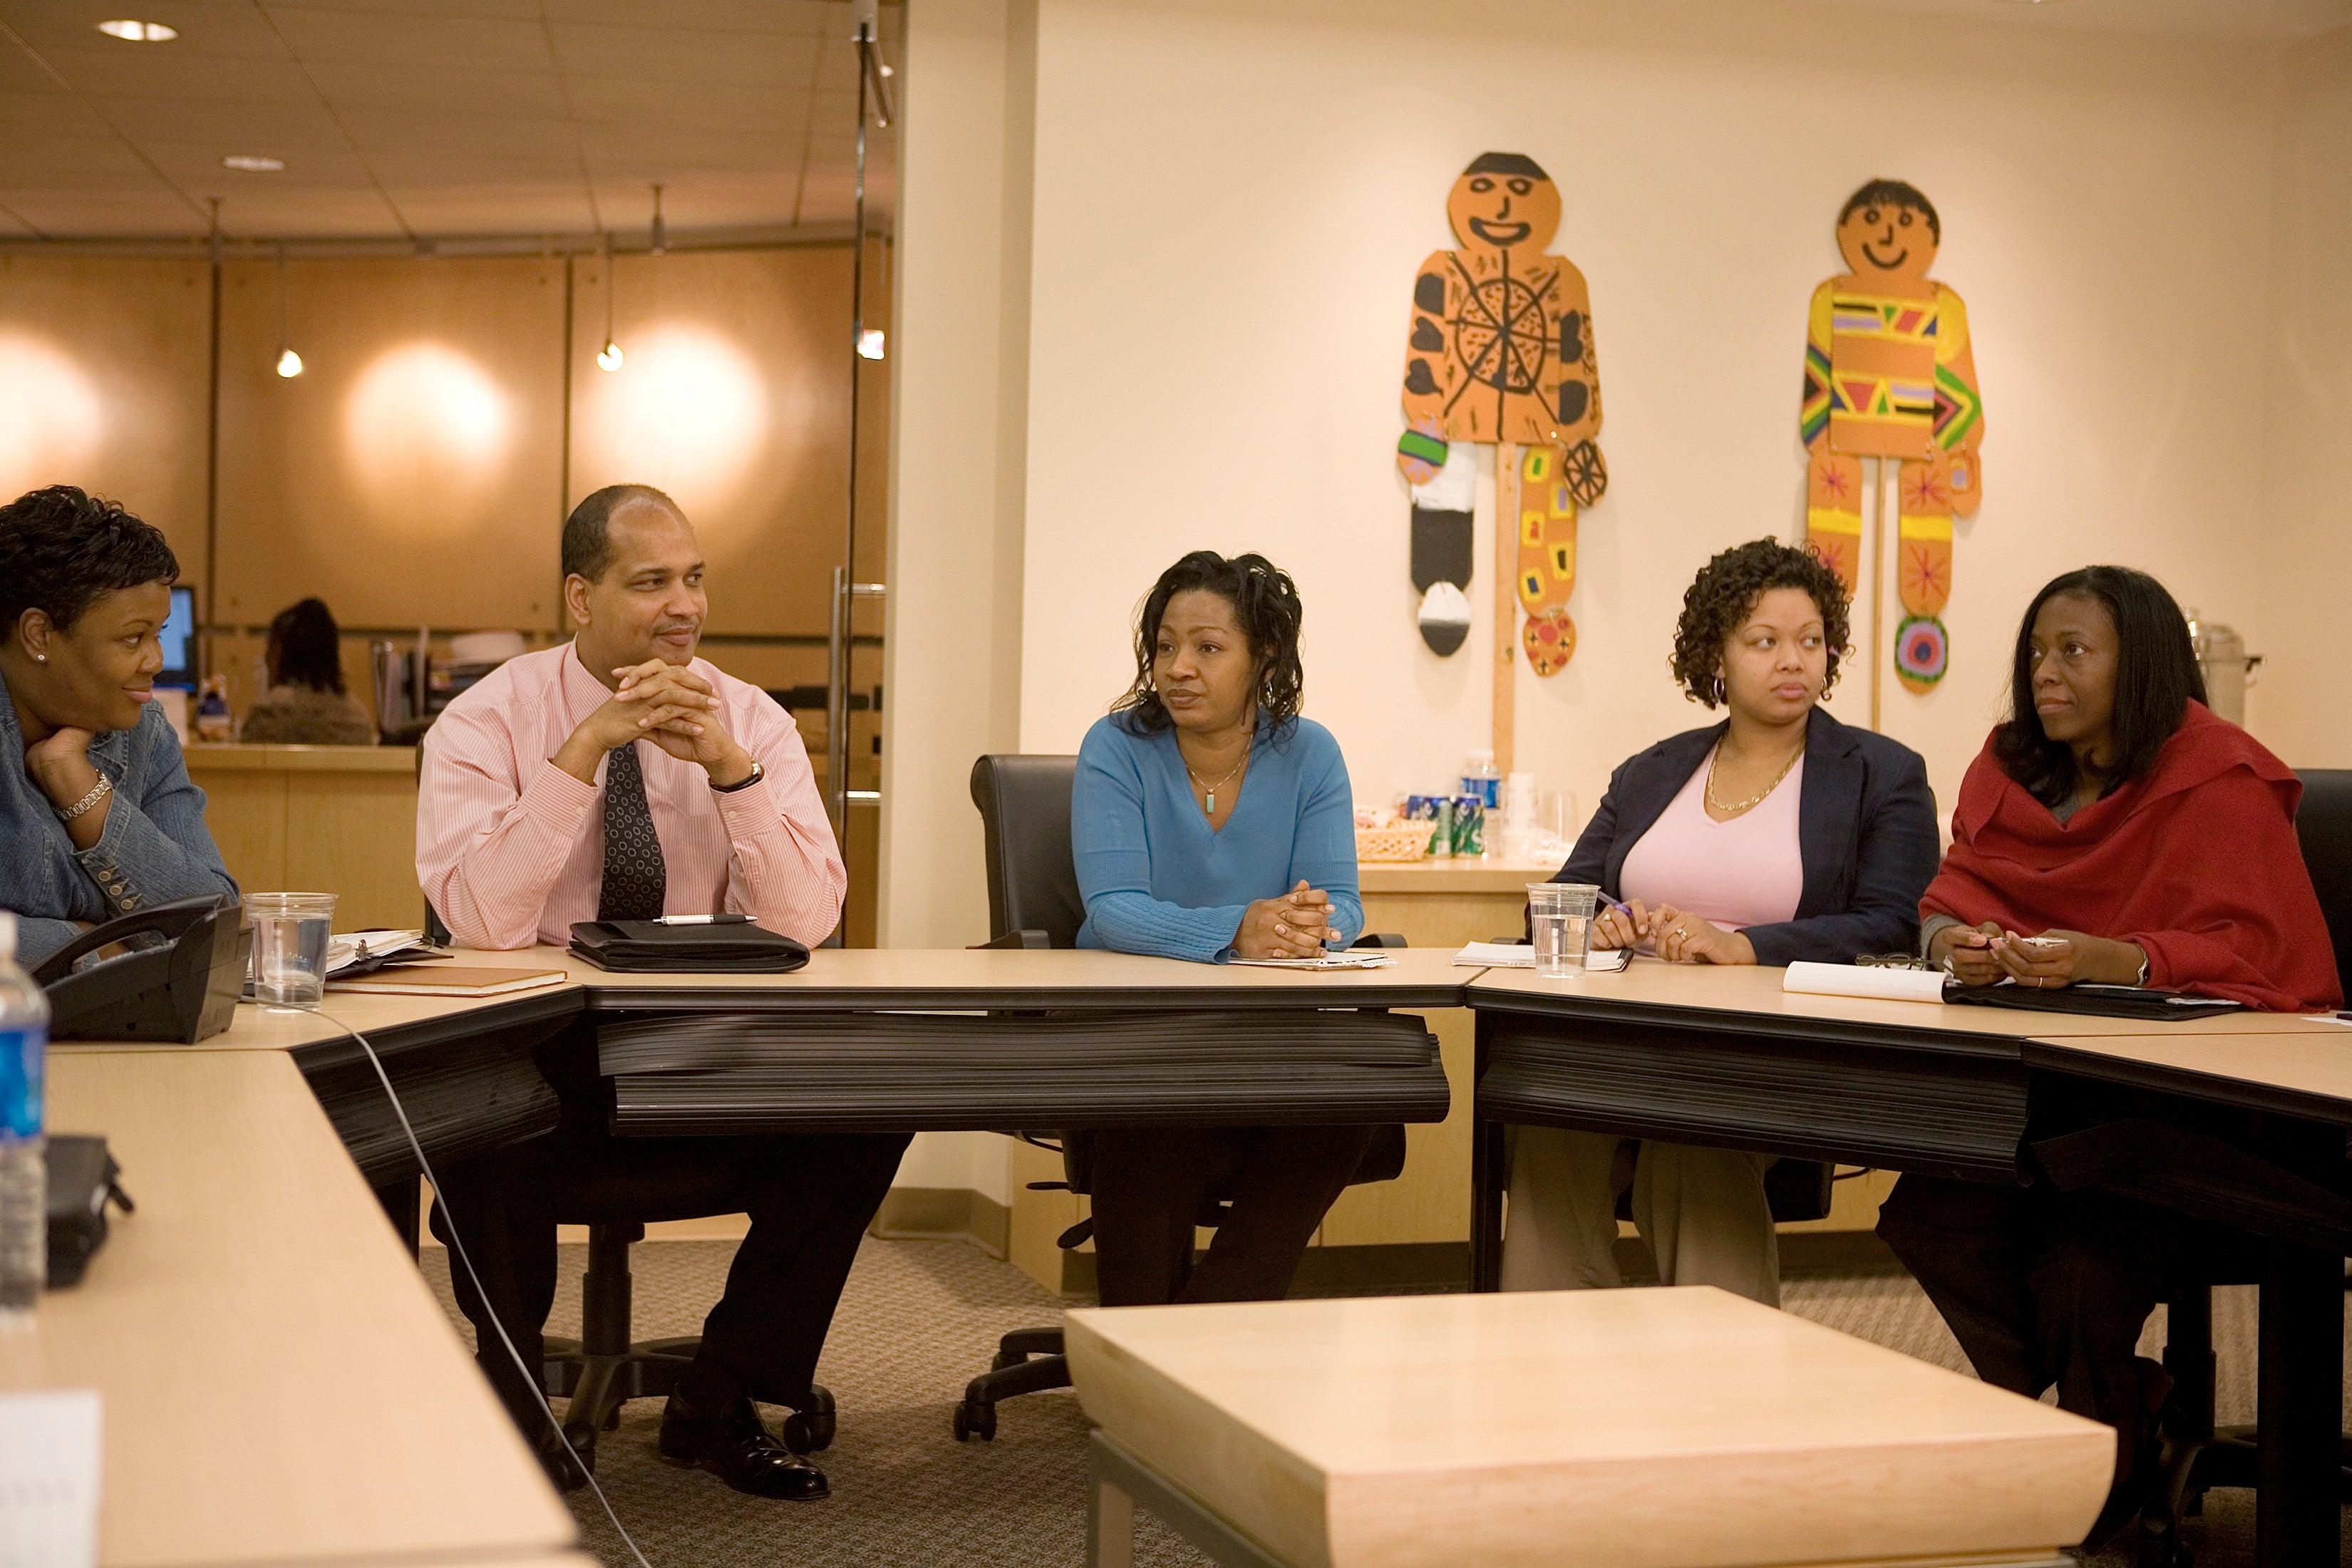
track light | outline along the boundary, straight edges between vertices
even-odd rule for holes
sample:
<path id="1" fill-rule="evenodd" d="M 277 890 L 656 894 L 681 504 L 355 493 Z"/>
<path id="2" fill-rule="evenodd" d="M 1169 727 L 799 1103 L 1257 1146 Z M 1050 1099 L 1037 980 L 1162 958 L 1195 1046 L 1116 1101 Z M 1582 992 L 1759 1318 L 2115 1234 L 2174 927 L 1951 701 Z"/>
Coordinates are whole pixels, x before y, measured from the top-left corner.
<path id="1" fill-rule="evenodd" d="M 606 231 L 604 239 L 604 277 L 606 298 L 606 330 L 604 345 L 595 357 L 599 368 L 607 373 L 616 373 L 623 367 L 625 356 L 614 335 L 614 261 L 612 232 Z"/>
<path id="2" fill-rule="evenodd" d="M 288 321 L 288 304 L 286 273 L 286 248 L 282 241 L 278 247 L 277 286 L 280 320 L 280 353 L 276 361 L 276 373 L 279 377 L 290 380 L 303 374 L 304 366 L 299 354 L 291 347 Z"/>
<path id="3" fill-rule="evenodd" d="M 654 256 L 660 256 L 666 252 L 666 230 L 662 209 L 662 184 L 655 184 L 651 186 L 653 194 L 653 215 L 650 232 L 649 253 Z"/>

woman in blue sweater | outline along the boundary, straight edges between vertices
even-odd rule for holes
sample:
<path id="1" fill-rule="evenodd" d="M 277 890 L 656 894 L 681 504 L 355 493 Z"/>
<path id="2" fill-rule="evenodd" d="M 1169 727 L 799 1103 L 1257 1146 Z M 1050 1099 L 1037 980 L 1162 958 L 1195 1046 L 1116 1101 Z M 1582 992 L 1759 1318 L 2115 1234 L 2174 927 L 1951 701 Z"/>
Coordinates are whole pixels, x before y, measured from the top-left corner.
<path id="1" fill-rule="evenodd" d="M 1166 571 L 1146 598 L 1138 625 L 1135 683 L 1081 743 L 1072 802 L 1073 852 L 1087 913 L 1077 945 L 1203 962 L 1313 955 L 1353 941 L 1363 922 L 1357 889 L 1351 790 L 1339 746 L 1325 728 L 1301 717 L 1300 601 L 1290 577 L 1254 552 L 1229 560 L 1202 550 Z M 1114 1130 L 1096 1134 L 1092 1186 L 1100 1299 L 1104 1305 L 1277 1299 L 1285 1295 L 1307 1242 L 1359 1164 L 1373 1130 L 1364 1125 Z M 1192 1257 L 1196 1215 L 1212 1186 L 1231 1195 L 1231 1208 L 1197 1268 Z"/>

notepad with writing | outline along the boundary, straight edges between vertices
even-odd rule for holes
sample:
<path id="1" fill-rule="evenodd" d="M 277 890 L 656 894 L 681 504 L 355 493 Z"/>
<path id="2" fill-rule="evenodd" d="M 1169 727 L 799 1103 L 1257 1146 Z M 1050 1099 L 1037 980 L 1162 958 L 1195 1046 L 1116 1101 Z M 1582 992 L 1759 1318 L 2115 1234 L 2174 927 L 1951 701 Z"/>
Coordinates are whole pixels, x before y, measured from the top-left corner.
<path id="1" fill-rule="evenodd" d="M 1318 971 L 1357 970 L 1394 966 L 1395 959 L 1383 951 L 1349 951 L 1309 957 L 1259 959 L 1234 958 L 1227 961 L 1230 965 Z"/>
<path id="2" fill-rule="evenodd" d="M 384 969 L 353 981 L 330 980 L 329 988 L 337 992 L 394 994 L 414 995 L 481 997 L 533 989 L 567 979 L 562 970 L 463 966 L 443 963 L 425 966 Z"/>

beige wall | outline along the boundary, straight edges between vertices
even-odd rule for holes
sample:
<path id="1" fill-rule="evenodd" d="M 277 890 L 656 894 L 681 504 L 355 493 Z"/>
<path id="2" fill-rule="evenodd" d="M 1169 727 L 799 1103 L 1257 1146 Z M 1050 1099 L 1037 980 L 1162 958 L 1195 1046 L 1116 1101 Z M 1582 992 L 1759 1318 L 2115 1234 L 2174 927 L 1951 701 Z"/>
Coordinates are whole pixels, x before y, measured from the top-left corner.
<path id="1" fill-rule="evenodd" d="M 897 250 L 903 271 L 892 337 L 897 365 L 886 671 L 889 741 L 883 771 L 882 944 L 955 948 L 989 935 L 978 818 L 966 785 L 973 758 L 986 752 L 1018 750 L 1022 518 L 1026 414 L 1028 179 L 1034 53 L 1034 0 L 927 0 L 909 23 L 899 166 L 903 195 Z M 900 1184 L 975 1188 L 1001 1203 L 1008 1201 L 1003 1140 L 982 1133 L 919 1136 L 900 1174 Z"/>
<path id="2" fill-rule="evenodd" d="M 1260 549 L 1298 576 L 1307 608 L 1308 711 L 1336 731 L 1361 799 L 1444 781 L 1488 734 L 1490 561 L 1482 518 L 1473 643 L 1451 660 L 1427 653 L 1413 632 L 1405 491 L 1392 464 L 1408 287 L 1421 258 L 1447 240 L 1443 201 L 1462 164 L 1487 148 L 1528 152 L 1559 181 L 1567 209 L 1558 246 L 1590 279 L 1613 489 L 1582 522 L 1576 661 L 1551 681 L 1519 677 L 1519 761 L 1591 805 L 1618 760 L 1705 715 L 1679 699 L 1664 668 L 1674 617 L 1693 571 L 1721 547 L 1800 528 L 1803 463 L 1794 427 L 1806 303 L 1813 284 L 1839 268 L 1831 229 L 1844 195 L 1873 174 L 1910 178 L 1939 204 L 1946 238 L 1936 272 L 1966 296 L 1988 407 L 1987 502 L 1958 542 L 1951 676 L 1924 699 L 1888 684 L 1885 730 L 1925 753 L 1945 805 L 2001 705 L 2007 651 L 2021 605 L 2050 574 L 2097 559 L 2144 565 L 2215 617 L 2247 625 L 2259 597 L 2246 510 L 2262 490 L 2273 76 L 2259 52 L 1913 17 L 1900 24 L 1917 57 L 1937 61 L 1934 96 L 1908 145 L 1869 119 L 1896 100 L 1893 21 L 1803 5 L 1387 0 L 1045 0 L 1040 33 L 1021 741 L 1027 750 L 1068 750 L 1125 681 L 1129 615 L 1155 574 L 1186 548 Z M 1868 715 L 1865 667 L 1838 690 L 1841 716 Z M 1883 66 L 1858 63 L 1857 26 L 1884 28 Z M 1839 105 L 1850 105 L 1872 133 L 1839 139 Z"/>
<path id="3" fill-rule="evenodd" d="M 2352 500 L 2347 500 L 2347 461 L 2352 452 L 2352 281 L 2347 281 L 2347 258 L 2352 257 L 2352 28 L 2346 27 L 2291 52 L 2284 67 L 2284 107 L 2280 119 L 2269 322 L 2264 338 L 2268 471 L 2261 509 L 2262 608 L 2245 629 L 2252 650 L 2268 656 L 2248 705 L 2259 731 L 2288 761 L 2302 766 L 2352 767 L 2352 730 L 2343 680 L 2352 666 L 2352 620 L 2346 614 L 2346 588 L 2352 581 Z"/>

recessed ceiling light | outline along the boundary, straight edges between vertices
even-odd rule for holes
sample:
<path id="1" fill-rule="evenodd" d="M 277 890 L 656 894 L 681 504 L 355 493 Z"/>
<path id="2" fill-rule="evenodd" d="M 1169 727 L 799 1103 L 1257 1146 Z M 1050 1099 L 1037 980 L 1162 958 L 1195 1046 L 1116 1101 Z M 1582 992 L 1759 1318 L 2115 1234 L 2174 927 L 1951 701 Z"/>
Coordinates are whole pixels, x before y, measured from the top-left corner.
<path id="1" fill-rule="evenodd" d="M 274 157 L 257 155 L 227 155 L 221 160 L 225 167 L 236 170 L 259 173 L 282 172 L 286 166 L 284 161 Z"/>
<path id="2" fill-rule="evenodd" d="M 105 35 L 128 41 L 151 42 L 171 41 L 178 37 L 177 29 L 161 23 L 125 19 L 103 20 L 96 24 L 97 29 Z"/>

